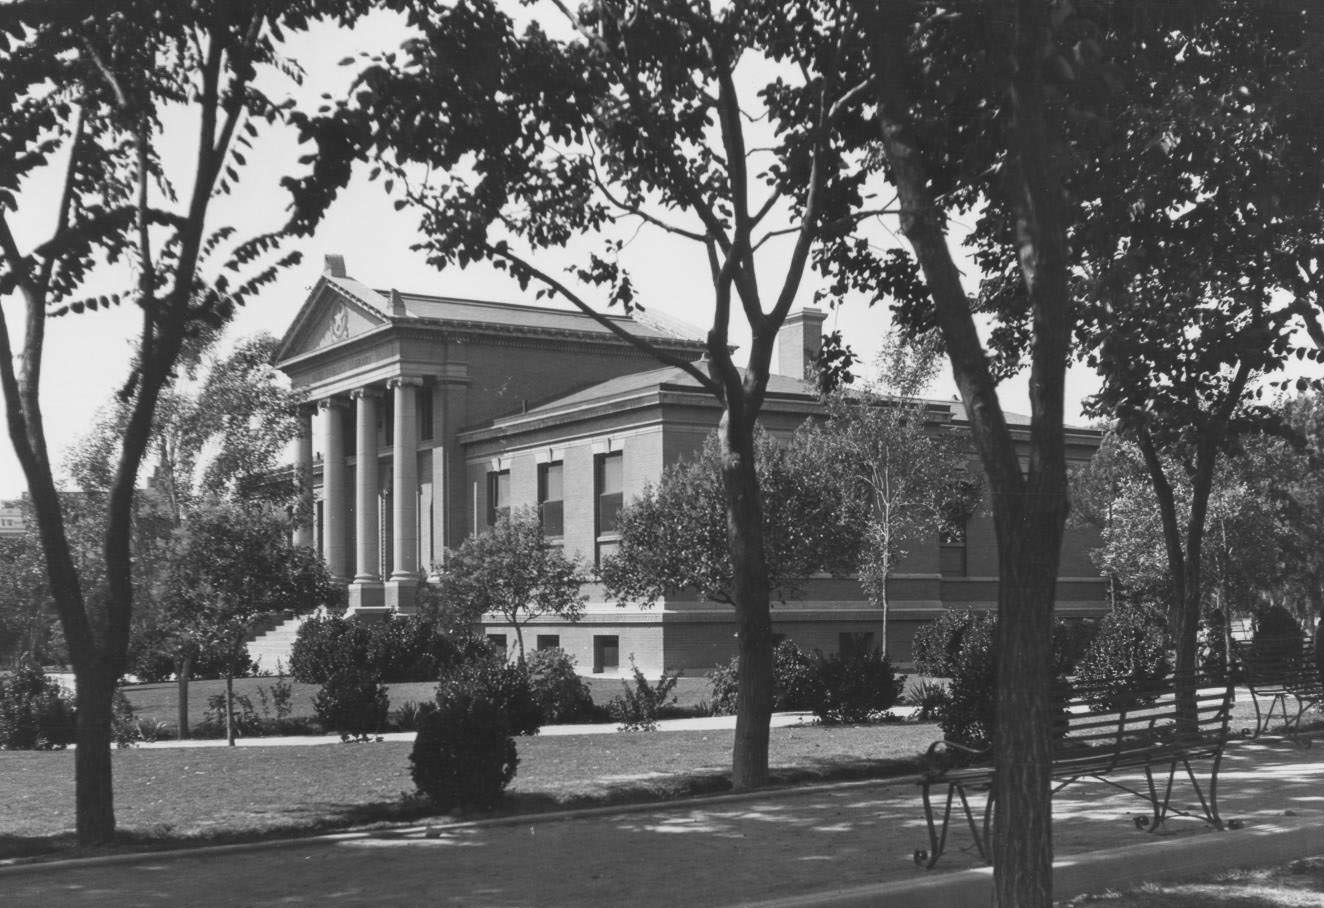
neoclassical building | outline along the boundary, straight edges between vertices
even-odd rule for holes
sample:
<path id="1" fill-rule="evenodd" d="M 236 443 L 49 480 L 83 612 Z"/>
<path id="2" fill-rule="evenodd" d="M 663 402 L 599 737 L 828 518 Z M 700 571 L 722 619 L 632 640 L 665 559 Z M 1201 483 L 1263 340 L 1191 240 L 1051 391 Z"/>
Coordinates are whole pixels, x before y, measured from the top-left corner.
<path id="1" fill-rule="evenodd" d="M 343 258 L 328 255 L 325 269 L 282 340 L 276 363 L 306 402 L 295 461 L 310 500 L 298 541 L 318 546 L 333 574 L 347 584 L 351 611 L 366 614 L 412 610 L 418 584 L 469 534 L 482 532 L 511 506 L 537 506 L 549 541 L 593 564 L 615 548 L 618 509 L 678 458 L 695 451 L 719 421 L 719 405 L 680 369 L 666 368 L 580 312 L 545 307 L 450 298 L 368 287 L 347 275 Z M 665 670 L 702 672 L 735 654 L 735 624 L 729 606 L 677 595 L 650 609 L 610 601 L 594 585 L 585 616 L 574 624 L 549 619 L 531 627 L 526 646 L 559 646 L 574 655 L 583 674 L 628 672 L 631 657 L 650 676 Z M 948 608 L 992 608 L 996 602 L 996 553 L 990 517 L 975 515 L 960 538 L 918 545 L 890 581 L 889 639 L 894 659 L 907 660 L 912 630 Z M 852 579 L 820 577 L 806 583 L 802 599 L 774 606 L 775 629 L 806 647 L 830 652 L 871 643 L 882 619 Z M 761 421 L 771 433 L 788 432 L 820 411 L 801 379 L 821 337 L 822 313 L 808 309 L 792 315 L 784 329 Z M 1071 530 L 1063 554 L 1058 614 L 1097 615 L 1104 609 L 1104 585 L 1087 557 L 1095 541 L 1086 530 Z M 702 331 L 665 318 L 613 316 L 625 328 L 673 354 L 698 359 L 703 353 Z M 1077 430 L 1068 433 L 1069 457 L 1086 461 L 1098 443 L 1097 432 Z M 959 427 L 966 421 L 959 402 L 934 402 L 928 408 L 934 422 Z M 488 636 L 513 646 L 511 631 L 492 620 Z"/>

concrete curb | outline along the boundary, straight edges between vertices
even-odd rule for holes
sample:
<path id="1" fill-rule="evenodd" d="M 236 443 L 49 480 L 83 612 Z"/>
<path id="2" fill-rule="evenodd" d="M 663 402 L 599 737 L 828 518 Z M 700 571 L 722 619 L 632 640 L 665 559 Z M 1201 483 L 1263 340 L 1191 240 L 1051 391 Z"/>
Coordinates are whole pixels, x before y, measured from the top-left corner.
<path id="1" fill-rule="evenodd" d="M 87 857 L 50 860 L 19 859 L 14 863 L 0 863 L 0 878 L 37 871 L 95 867 L 199 856 L 208 856 L 257 850 L 311 847 L 372 838 L 401 838 L 409 836 L 429 836 L 450 830 L 541 824 L 614 815 L 627 815 L 667 810 L 679 810 L 775 797 L 788 797 L 874 786 L 917 785 L 918 775 L 756 789 L 747 791 L 643 802 L 580 808 L 468 820 L 442 821 L 427 824 L 389 825 L 370 830 L 339 832 L 289 838 L 275 838 L 215 845 L 129 852 Z"/>
<path id="2" fill-rule="evenodd" d="M 1324 824 L 1317 819 L 1266 823 L 1224 833 L 1208 832 L 1175 839 L 1154 839 L 1141 844 L 1060 857 L 1054 861 L 1054 900 L 1152 882 L 1167 881 L 1239 867 L 1281 863 L 1324 854 Z M 992 867 L 950 873 L 901 883 L 867 885 L 763 901 L 736 903 L 726 908 L 873 908 L 884 903 L 891 908 L 993 908 Z"/>

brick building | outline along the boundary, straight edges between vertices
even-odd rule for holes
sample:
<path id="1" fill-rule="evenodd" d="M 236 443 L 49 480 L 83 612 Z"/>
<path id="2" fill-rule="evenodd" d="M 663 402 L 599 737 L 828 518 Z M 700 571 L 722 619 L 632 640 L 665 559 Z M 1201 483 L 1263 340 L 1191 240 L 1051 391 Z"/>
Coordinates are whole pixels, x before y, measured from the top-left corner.
<path id="1" fill-rule="evenodd" d="M 447 548 L 484 529 L 507 507 L 539 505 L 547 535 L 591 562 L 615 548 L 614 513 L 668 464 L 697 449 L 719 421 L 719 405 L 678 368 L 657 368 L 657 362 L 577 311 L 374 290 L 347 276 L 342 258 L 328 255 L 327 268 L 282 340 L 276 361 L 306 402 L 295 468 L 306 477 L 312 520 L 297 530 L 298 541 L 318 546 L 333 574 L 347 582 L 351 610 L 365 615 L 412 608 L 416 589 Z M 594 586 L 585 616 L 575 625 L 548 619 L 529 628 L 529 645 L 562 647 L 576 657 L 582 673 L 628 672 L 630 655 L 649 676 L 665 669 L 699 673 L 735 654 L 734 620 L 729 606 L 676 596 L 649 610 L 613 602 Z M 918 547 L 891 579 L 889 635 L 894 657 L 906 661 L 914 628 L 950 607 L 992 608 L 996 602 L 996 552 L 990 517 L 981 508 L 961 542 Z M 829 652 L 868 640 L 880 621 L 854 580 L 823 577 L 807 582 L 802 599 L 774 605 L 774 629 L 804 646 Z M 819 409 L 800 379 L 821 335 L 822 314 L 807 309 L 792 316 L 784 329 L 761 421 L 773 433 L 792 430 Z M 1104 585 L 1087 558 L 1094 541 L 1086 531 L 1071 530 L 1064 549 L 1057 612 L 1072 617 L 1099 614 L 1104 606 Z M 612 317 L 622 326 L 675 354 L 699 358 L 704 350 L 699 329 L 640 315 Z M 1094 431 L 1068 432 L 1069 458 L 1086 461 L 1099 441 Z M 932 402 L 932 419 L 960 427 L 965 415 L 957 402 Z M 494 621 L 487 632 L 514 645 L 514 635 Z"/>

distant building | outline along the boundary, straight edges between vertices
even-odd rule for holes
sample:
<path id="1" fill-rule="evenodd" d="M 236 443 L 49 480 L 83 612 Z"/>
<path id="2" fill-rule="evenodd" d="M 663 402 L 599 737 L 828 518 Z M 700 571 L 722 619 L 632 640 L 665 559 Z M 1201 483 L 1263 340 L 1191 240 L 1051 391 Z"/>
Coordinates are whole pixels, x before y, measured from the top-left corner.
<path id="1" fill-rule="evenodd" d="M 26 535 L 27 527 L 23 512 L 18 502 L 0 502 L 0 537 L 19 536 Z"/>
<path id="2" fill-rule="evenodd" d="M 418 584 L 447 549 L 485 528 L 511 506 L 538 505 L 549 538 L 592 563 L 616 548 L 615 513 L 669 464 L 697 449 L 719 421 L 720 406 L 682 370 L 664 367 L 578 311 L 370 289 L 347 275 L 342 258 L 328 256 L 328 266 L 282 340 L 276 362 L 306 401 L 295 471 L 310 475 L 311 521 L 296 532 L 298 541 L 319 547 L 332 573 L 347 584 L 352 612 L 410 611 Z M 734 655 L 736 625 L 730 607 L 681 595 L 650 609 L 617 605 L 594 586 L 585 616 L 575 624 L 545 619 L 529 629 L 530 646 L 559 646 L 575 656 L 583 673 L 618 674 L 633 657 L 646 673 L 706 670 Z M 916 549 L 892 577 L 889 634 L 895 659 L 907 660 L 913 630 L 949 607 L 995 608 L 997 595 L 997 557 L 990 515 L 973 517 L 964 536 Z M 809 580 L 802 599 L 773 607 L 774 630 L 807 647 L 833 652 L 871 642 L 881 619 L 852 578 Z M 788 432 L 821 410 L 802 383 L 806 361 L 817 352 L 823 315 L 812 308 L 792 315 L 783 331 L 761 422 L 772 432 Z M 1069 530 L 1058 587 L 1058 615 L 1095 616 L 1104 610 L 1104 585 L 1086 554 L 1095 542 L 1088 531 Z M 700 330 L 640 315 L 611 317 L 616 323 L 675 354 L 700 359 L 704 349 Z M 1069 459 L 1087 461 L 1100 437 L 1088 429 L 1068 431 Z M 932 419 L 959 427 L 967 422 L 959 402 L 931 402 Z M 486 631 L 514 645 L 514 632 L 493 619 Z"/>

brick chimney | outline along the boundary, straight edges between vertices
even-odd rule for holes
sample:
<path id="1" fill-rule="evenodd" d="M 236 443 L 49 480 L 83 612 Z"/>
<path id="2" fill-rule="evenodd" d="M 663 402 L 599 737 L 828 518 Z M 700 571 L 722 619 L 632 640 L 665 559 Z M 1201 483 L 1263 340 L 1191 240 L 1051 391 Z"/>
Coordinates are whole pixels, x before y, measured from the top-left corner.
<path id="1" fill-rule="evenodd" d="M 347 276 L 345 260 L 343 256 L 338 254 L 328 254 L 324 256 L 324 274 L 331 277 L 342 278 L 346 278 Z"/>
<path id="2" fill-rule="evenodd" d="M 773 365 L 773 372 L 798 379 L 805 378 L 812 374 L 813 365 L 821 346 L 822 328 L 827 316 L 823 310 L 812 307 L 804 307 L 799 311 L 788 315 L 778 336 L 776 356 Z"/>

